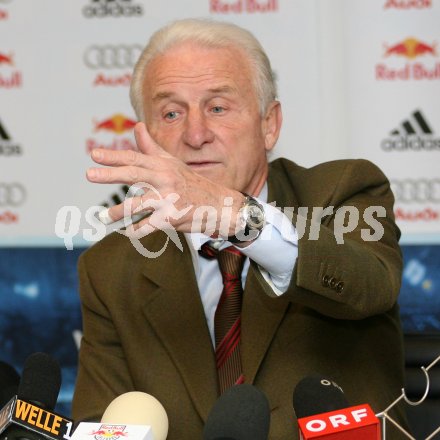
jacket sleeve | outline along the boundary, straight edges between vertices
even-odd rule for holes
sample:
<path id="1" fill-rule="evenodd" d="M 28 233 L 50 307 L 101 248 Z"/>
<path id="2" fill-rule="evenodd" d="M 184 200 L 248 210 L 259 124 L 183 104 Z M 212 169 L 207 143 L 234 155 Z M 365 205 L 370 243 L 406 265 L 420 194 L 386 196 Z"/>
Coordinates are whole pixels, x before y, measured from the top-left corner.
<path id="1" fill-rule="evenodd" d="M 342 319 L 360 319 L 386 312 L 396 303 L 400 288 L 402 268 L 402 256 L 398 241 L 401 233 L 395 224 L 393 210 L 394 198 L 387 178 L 374 164 L 365 160 L 346 161 L 332 190 L 332 195 L 327 206 L 309 206 L 300 208 L 293 218 L 293 222 L 299 233 L 298 250 L 298 257 L 294 268 L 290 285 L 283 297 L 313 309 L 326 316 Z M 271 290 L 264 286 L 261 276 L 260 281 L 266 293 L 273 297 Z M 324 208 L 327 215 L 322 218 L 318 215 Z M 330 183 L 323 178 L 323 188 Z"/>

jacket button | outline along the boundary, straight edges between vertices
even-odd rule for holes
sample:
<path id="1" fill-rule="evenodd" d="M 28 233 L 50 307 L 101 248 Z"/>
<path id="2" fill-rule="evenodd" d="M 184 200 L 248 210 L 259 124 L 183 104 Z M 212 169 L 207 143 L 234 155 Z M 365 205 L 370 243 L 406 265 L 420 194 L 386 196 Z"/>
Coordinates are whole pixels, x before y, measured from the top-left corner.
<path id="1" fill-rule="evenodd" d="M 338 282 L 335 288 L 335 290 L 339 293 L 341 293 L 343 291 L 344 287 L 344 283 L 345 282 L 342 281 Z"/>
<path id="2" fill-rule="evenodd" d="M 334 289 L 337 283 L 337 279 L 333 277 L 332 277 L 329 282 L 329 287 L 333 289 Z"/>
<path id="3" fill-rule="evenodd" d="M 322 279 L 322 285 L 325 287 L 329 287 L 330 276 L 328 275 L 324 275 Z"/>

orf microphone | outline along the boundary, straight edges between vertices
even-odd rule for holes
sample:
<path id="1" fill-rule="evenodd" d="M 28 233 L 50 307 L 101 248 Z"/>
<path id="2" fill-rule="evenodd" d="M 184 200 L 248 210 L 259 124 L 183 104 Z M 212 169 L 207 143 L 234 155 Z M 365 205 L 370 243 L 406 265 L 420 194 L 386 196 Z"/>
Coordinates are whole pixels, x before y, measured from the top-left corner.
<path id="1" fill-rule="evenodd" d="M 293 406 L 298 419 L 299 432 L 301 440 L 317 439 L 346 440 L 380 440 L 380 422 L 368 404 L 349 407 L 348 403 L 341 387 L 328 378 L 318 375 L 312 375 L 301 380 L 295 388 L 293 396 Z"/>
<path id="2" fill-rule="evenodd" d="M 154 397 L 146 393 L 134 391 L 122 394 L 113 400 L 106 409 L 101 419 L 101 423 L 88 423 L 84 422 L 79 424 L 74 433 L 71 440 L 85 440 L 106 439 L 110 438 L 115 439 L 123 438 L 125 440 L 165 440 L 168 433 L 168 417 L 161 403 Z"/>
<path id="3" fill-rule="evenodd" d="M 212 408 L 203 431 L 203 440 L 267 440 L 269 431 L 270 421 L 270 407 L 267 398 L 259 389 L 252 385 L 248 384 L 240 384 L 227 389 L 216 402 Z"/>
<path id="4" fill-rule="evenodd" d="M 69 439 L 73 423 L 71 420 L 56 414 L 52 410 L 55 405 L 60 387 L 61 376 L 59 364 L 45 353 L 35 353 L 26 360 L 21 379 L 19 383 L 17 394 L 0 410 L 0 440 L 39 440 L 46 438 L 53 440 L 62 440 Z"/>

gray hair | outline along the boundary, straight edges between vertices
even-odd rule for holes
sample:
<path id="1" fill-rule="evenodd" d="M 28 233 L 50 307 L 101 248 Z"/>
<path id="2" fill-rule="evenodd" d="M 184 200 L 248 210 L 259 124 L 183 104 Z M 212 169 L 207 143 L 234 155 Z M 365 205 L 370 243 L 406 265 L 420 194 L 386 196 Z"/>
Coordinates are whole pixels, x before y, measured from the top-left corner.
<path id="1" fill-rule="evenodd" d="M 265 114 L 269 104 L 277 98 L 277 93 L 274 73 L 271 68 L 270 61 L 261 45 L 252 33 L 234 24 L 206 19 L 183 19 L 171 23 L 155 32 L 141 54 L 135 66 L 130 87 L 130 100 L 139 120 L 145 120 L 143 108 L 143 86 L 144 74 L 148 64 L 155 56 L 162 54 L 172 47 L 189 41 L 197 43 L 205 47 L 220 48 L 233 46 L 243 50 L 247 56 L 255 73 L 253 80 L 259 102 L 261 115 Z"/>

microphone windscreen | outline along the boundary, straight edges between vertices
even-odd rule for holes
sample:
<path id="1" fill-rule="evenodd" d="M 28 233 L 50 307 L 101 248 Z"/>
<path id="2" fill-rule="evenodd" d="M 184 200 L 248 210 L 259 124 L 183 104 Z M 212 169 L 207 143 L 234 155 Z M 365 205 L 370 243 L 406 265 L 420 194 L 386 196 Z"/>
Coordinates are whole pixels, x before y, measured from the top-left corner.
<path id="1" fill-rule="evenodd" d="M 298 419 L 314 415 L 346 408 L 350 406 L 343 392 L 342 388 L 330 379 L 321 375 L 316 374 L 303 378 L 296 386 L 293 395 L 293 406 Z"/>
<path id="2" fill-rule="evenodd" d="M 39 406 L 47 410 L 52 411 L 56 404 L 61 384 L 61 370 L 58 362 L 49 355 L 45 353 L 38 352 L 31 355 L 26 359 L 23 370 L 17 393 L 18 398 L 31 403 L 35 403 Z"/>
<path id="3" fill-rule="evenodd" d="M 18 373 L 12 366 L 5 362 L 0 361 L 0 409 L 4 407 L 9 400 L 15 395 L 17 394 L 18 386 L 20 381 L 20 377 Z"/>
<path id="4" fill-rule="evenodd" d="M 122 394 L 113 400 L 106 409 L 101 419 L 102 423 L 114 424 L 139 425 L 147 425 L 151 426 L 155 440 L 165 440 L 168 433 L 168 417 L 164 408 L 160 402 L 154 397 L 146 393 L 137 391 L 133 391 Z"/>
<path id="5" fill-rule="evenodd" d="M 208 417 L 203 433 L 203 440 L 267 440 L 269 431 L 270 421 L 270 408 L 269 403 L 266 397 L 259 389 L 252 385 L 248 384 L 240 384 L 232 387 L 226 390 L 215 403 Z"/>

